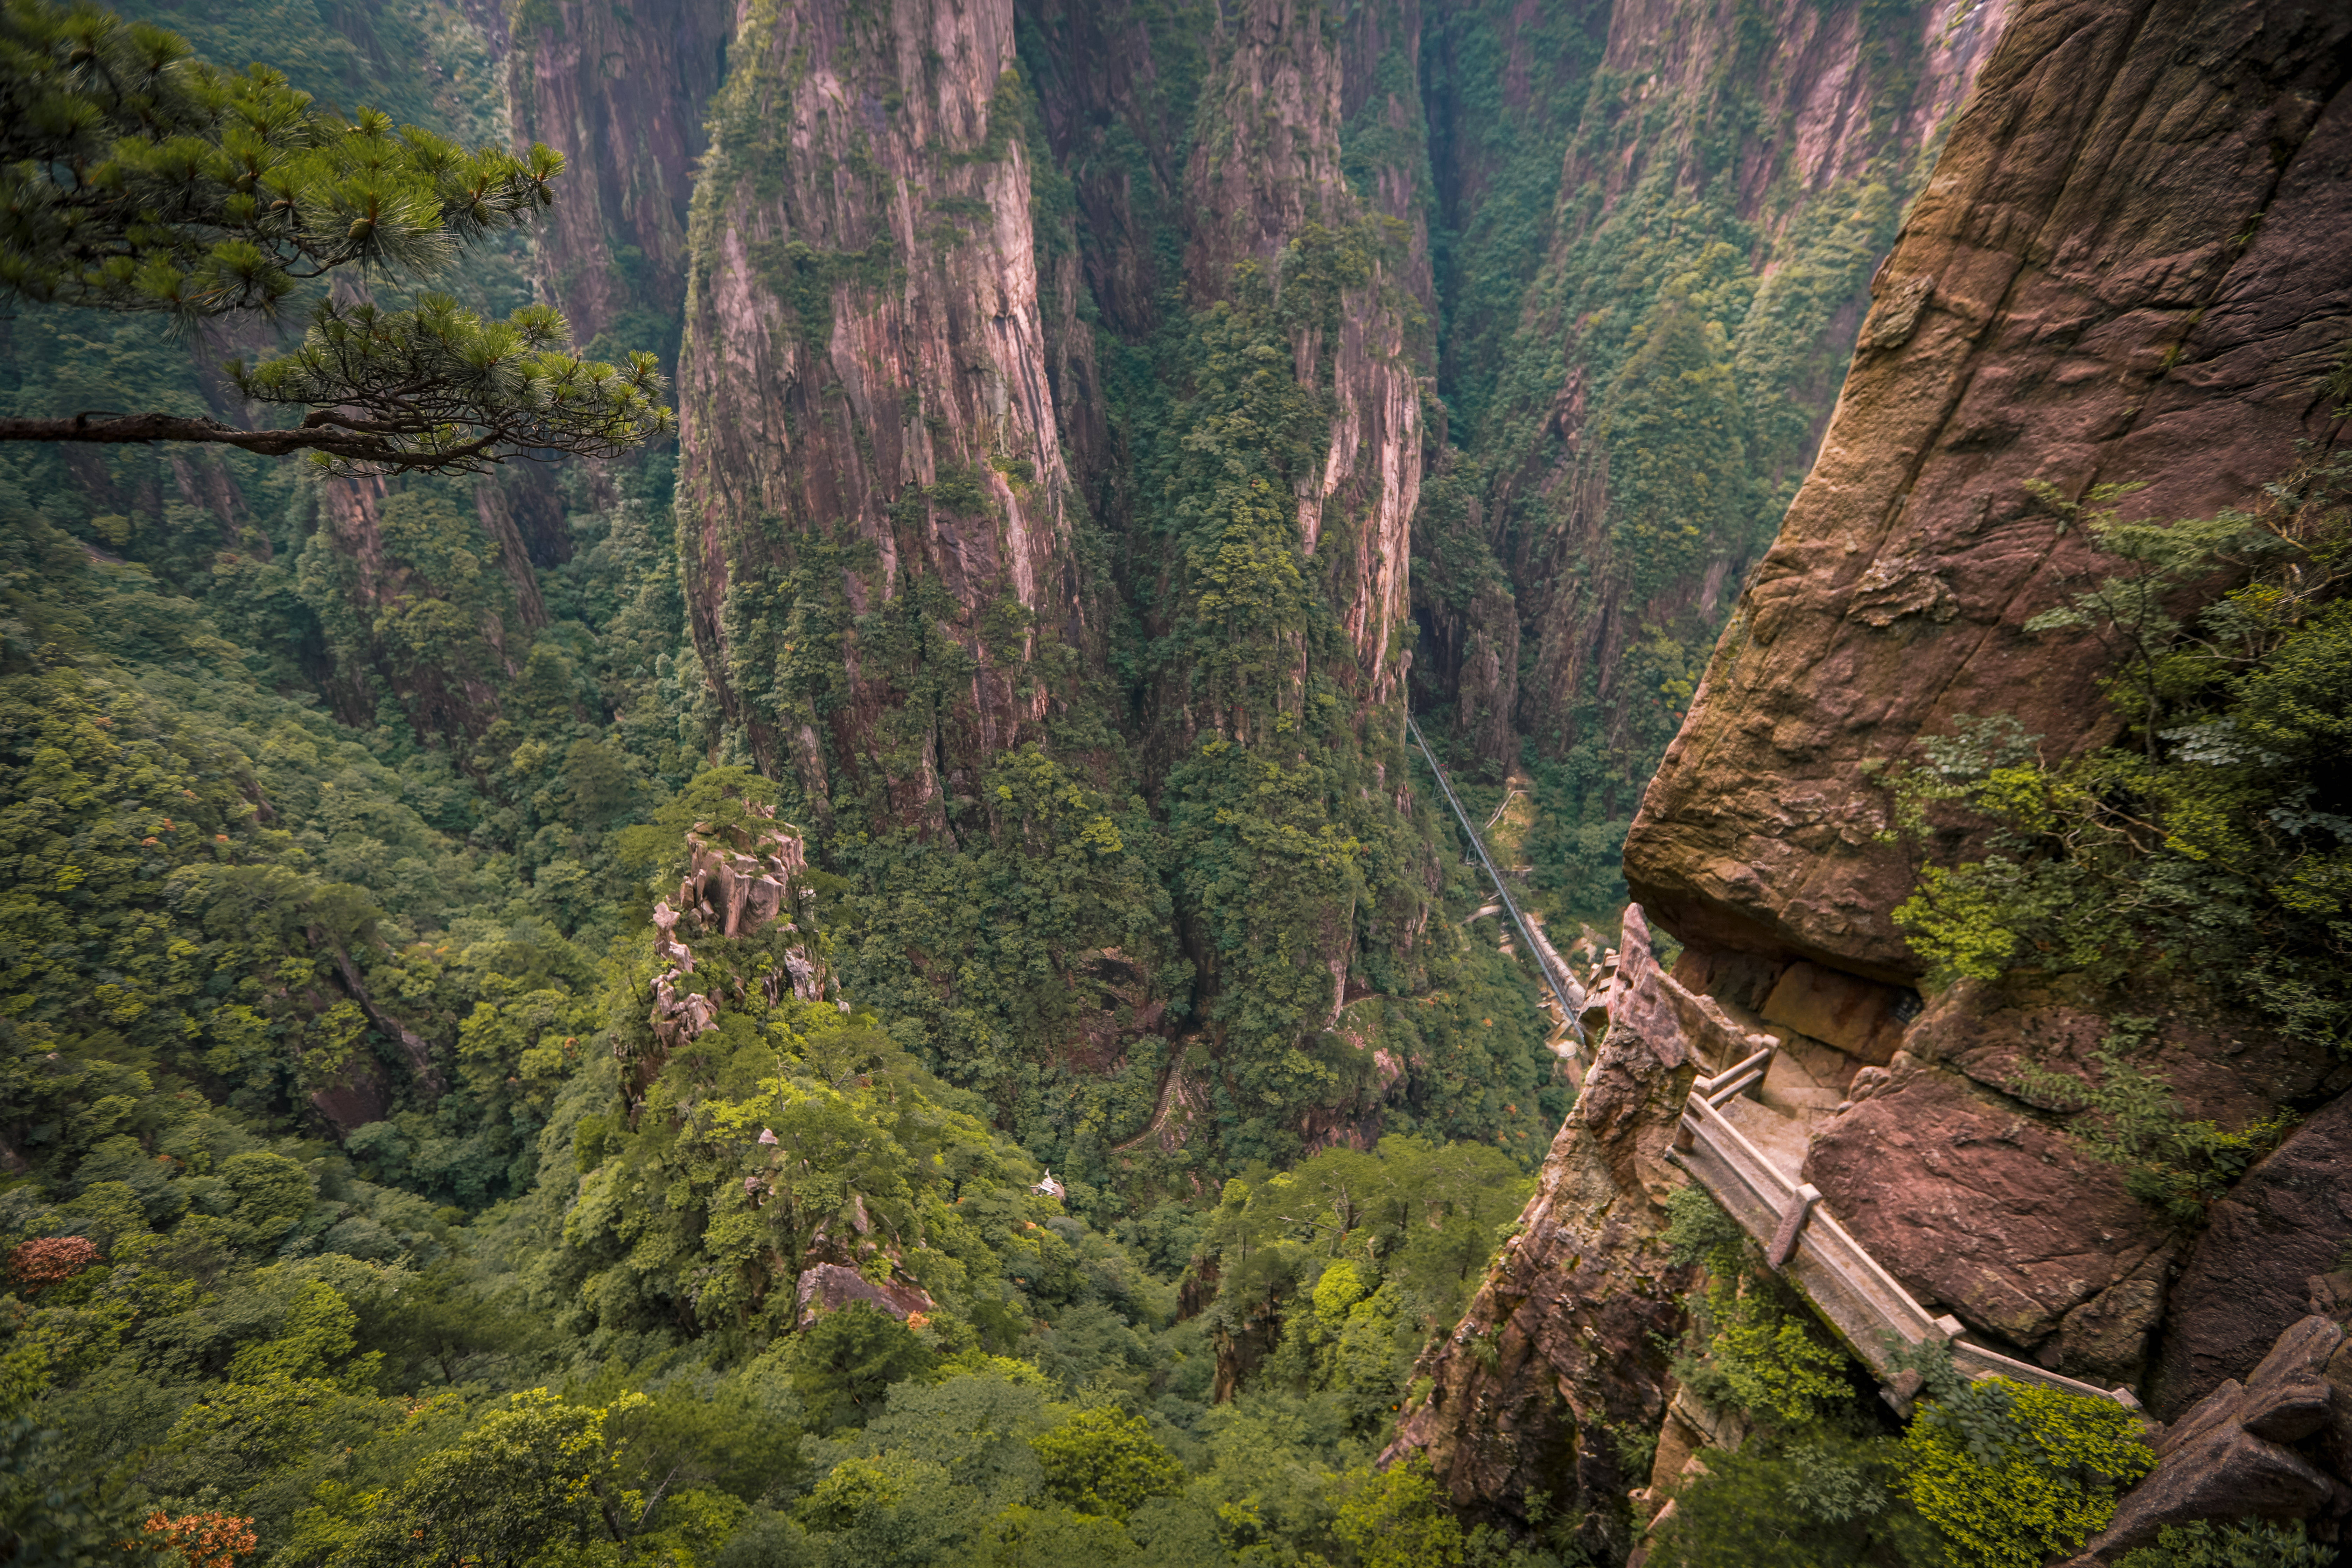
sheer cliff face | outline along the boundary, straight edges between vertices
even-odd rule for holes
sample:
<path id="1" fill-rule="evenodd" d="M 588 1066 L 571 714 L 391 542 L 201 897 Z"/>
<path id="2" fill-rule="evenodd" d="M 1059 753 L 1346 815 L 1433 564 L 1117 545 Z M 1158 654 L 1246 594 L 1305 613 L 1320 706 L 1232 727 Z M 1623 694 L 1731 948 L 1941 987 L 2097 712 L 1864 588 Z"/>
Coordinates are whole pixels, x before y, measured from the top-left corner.
<path id="1" fill-rule="evenodd" d="M 1915 964 L 1889 918 L 1913 875 L 1903 852 L 1876 843 L 1885 799 L 1860 771 L 1970 715 L 2012 713 L 2057 756 L 2105 741 L 2112 721 L 2092 685 L 2103 655 L 2094 640 L 2027 635 L 2022 626 L 2098 563 L 2087 539 L 2025 488 L 2039 479 L 2079 499 L 2096 484 L 2138 482 L 2127 516 L 2210 516 L 2287 468 L 2301 440 L 2326 438 L 2330 424 L 2315 384 L 2343 335 L 2352 196 L 2340 174 L 2352 140 L 2336 17 L 2248 2 L 2045 5 L 2021 18 L 1987 71 L 1875 284 L 1852 374 L 1821 454 L 1708 670 L 1706 688 L 1651 789 L 1627 852 L 1628 879 L 1658 918 L 1685 938 L 1761 953 L 1804 952 L 1885 980 L 1906 979 Z"/>
<path id="2" fill-rule="evenodd" d="M 762 765 L 798 767 L 805 791 L 822 801 L 843 777 L 876 793 L 887 819 L 937 827 L 948 774 L 968 794 L 987 760 L 1037 735 L 1059 687 L 1078 679 L 1045 652 L 1054 644 L 1080 658 L 1090 639 L 1076 570 L 1071 496 L 1046 368 L 1010 5 L 955 7 L 905 1 L 884 8 L 758 5 L 746 11 L 694 212 L 687 341 L 680 359 L 681 521 L 696 644 Z M 793 689 L 793 657 L 827 614 L 841 635 L 841 668 Z M 851 623 L 893 605 L 898 646 L 879 646 Z"/>
<path id="3" fill-rule="evenodd" d="M 581 344 L 610 332 L 620 348 L 672 347 L 687 289 L 686 228 L 695 162 L 704 151 L 703 115 L 720 79 L 735 18 L 730 0 L 670 0 L 642 14 L 593 0 L 548 0 L 516 9 L 507 64 L 515 134 L 520 144 L 541 142 L 568 151 L 564 192 L 539 238 L 544 296 L 564 313 Z"/>
<path id="4" fill-rule="evenodd" d="M 1662 973 L 1649 952 L 1649 934 L 1637 908 L 1627 917 L 1623 966 L 1608 998 L 1612 1021 L 1572 1110 L 1548 1151 L 1538 1190 L 1461 1323 L 1415 1366 L 1429 1390 L 1404 1415 L 1384 1461 L 1422 1454 L 1457 1503 L 1472 1512 L 1517 1529 L 1541 1515 L 1573 1520 L 1576 1539 L 1599 1562 L 1622 1561 L 1632 1536 L 1621 1500 L 1649 1477 L 1628 1462 L 1621 1435 L 1655 1430 L 1674 1393 L 1665 1361 L 1684 1321 L 1680 1298 L 1694 1286 L 1696 1269 L 1674 1265 L 1660 1239 L 1665 1198 L 1684 1179 L 1668 1160 L 1673 1130 L 1704 1054 L 1718 1059 L 1738 1053 L 1737 1031 L 1722 1010 Z"/>
<path id="5" fill-rule="evenodd" d="M 2022 626 L 2101 568 L 2084 536 L 2032 497 L 2030 480 L 2079 499 L 2095 484 L 2140 483 L 2126 516 L 2210 516 L 2288 468 L 2300 442 L 2336 438 L 2316 384 L 2352 328 L 2352 17 L 2268 0 L 2083 0 L 2023 8 L 1994 49 L 1873 290 L 1850 374 L 1815 463 L 1739 605 L 1631 833 L 1625 873 L 1653 921 L 1687 944 L 1670 976 L 1630 972 L 1597 1079 L 1657 1032 L 1623 1017 L 1675 1012 L 1693 1049 L 1721 1019 L 1783 1045 L 1757 1110 L 1840 1220 L 1908 1289 L 1987 1342 L 2071 1375 L 2134 1384 L 2166 1417 L 2262 1358 L 2352 1231 L 2352 1211 L 2310 1174 L 2352 1154 L 2338 1100 L 2248 1176 L 2191 1243 L 2055 1131 L 2061 1104 L 2018 1099 L 2021 1059 L 2084 1075 L 2107 1024 L 2084 998 L 1961 985 L 1924 1002 L 1909 987 L 1920 971 L 1890 920 L 1916 868 L 1878 838 L 1887 803 L 1864 771 L 1972 715 L 2014 713 L 2054 759 L 2112 737 L 2093 640 L 2027 636 Z M 1629 1343 L 1622 1374 L 1580 1385 L 1591 1351 L 1570 1346 L 1601 1306 L 1583 1279 L 1620 1272 L 1634 1302 L 1652 1299 L 1655 1213 L 1585 1174 L 1612 1144 L 1581 1104 L 1555 1145 L 1536 1208 L 1580 1245 L 1525 1240 L 1497 1266 L 1464 1328 L 1427 1368 L 1441 1391 L 1403 1426 L 1465 1502 L 1514 1515 L 1533 1472 L 1486 1415 L 1515 1410 L 1514 1430 L 1573 1431 L 1589 1463 L 1594 1420 L 1654 1399 L 1658 1374 Z M 2195 1111 L 2235 1127 L 2284 1105 L 2324 1106 L 2347 1084 L 2327 1056 L 2168 1018 L 2147 1060 Z M 1480 1332 L 1541 1353 L 1479 1359 L 1466 1352 Z M 1658 1096 L 1642 1125 L 1662 1134 L 1675 1108 Z"/>
<path id="6" fill-rule="evenodd" d="M 1302 844 L 1398 836 L 1406 796 L 1398 756 L 1411 521 L 1423 468 L 1428 270 L 1419 142 L 1418 13 L 1397 3 L 1339 13 L 1286 0 L 1143 16 L 1120 6 L 1040 7 L 1019 20 L 1029 58 L 1016 62 L 1013 5 L 892 4 L 745 7 L 694 202 L 680 403 L 679 528 L 693 636 L 733 727 L 761 768 L 794 776 L 810 822 L 874 840 L 905 829 L 948 854 L 1002 841 L 997 795 L 982 777 L 1020 747 L 1205 825 L 1193 863 L 1234 868 L 1266 851 L 1244 828 L 1274 811 Z M 1286 1062 L 1297 1033 L 1328 1026 L 1365 939 L 1408 946 L 1420 905 L 1413 878 L 1371 889 L 1346 856 L 1264 868 L 1247 907 L 1231 901 L 1227 873 L 1168 886 L 1214 1009 L 1233 952 L 1318 978 L 1237 1052 Z M 1248 340 L 1247 364 L 1274 368 L 1266 418 L 1206 369 L 1220 321 Z M 1231 443 L 1245 504 L 1213 491 L 1237 470 L 1191 455 L 1189 420 Z M 1270 807 L 1247 793 L 1260 768 L 1301 769 L 1311 787 Z M 1087 932 L 1055 930 L 1068 987 L 1093 990 Z M 1353 168 L 1344 153 L 1350 116 L 1379 132 Z M 1109 634 L 1126 624 L 1139 645 L 1114 661 Z M 1134 756 L 1169 765 L 1129 776 Z"/>
<path id="7" fill-rule="evenodd" d="M 1624 818 L 1642 776 L 1674 731 L 1701 658 L 1818 439 L 1865 301 L 1866 279 L 1933 136 L 1949 120 L 2006 8 L 1942 0 L 1901 9 L 1785 4 L 1740 18 L 1727 6 L 1696 23 L 1684 7 L 1622 0 L 1587 24 L 1607 40 L 1596 60 L 1577 31 L 1533 32 L 1516 8 L 1496 8 L 1486 43 L 1507 61 L 1489 98 L 1537 76 L 1583 104 L 1553 184 L 1558 211 L 1541 259 L 1486 363 L 1451 361 L 1446 389 L 1470 420 L 1465 442 L 1484 466 L 1479 530 L 1509 593 L 1423 599 L 1431 700 L 1452 702 L 1456 734 L 1500 762 L 1526 737 L 1541 755 L 1605 757 L 1615 780 L 1580 804 L 1586 816 Z M 1476 191 L 1496 176 L 1497 152 L 1465 125 L 1447 134 L 1448 176 Z M 1473 201 L 1453 219 L 1491 247 Z M 1472 278 L 1454 309 L 1493 310 Z M 1508 182 L 1483 200 L 1510 202 Z M 1496 333 L 1470 319 L 1467 336 Z"/>
<path id="8" fill-rule="evenodd" d="M 1302 384 L 1329 392 L 1334 405 L 1326 459 L 1296 482 L 1299 550 L 1314 565 L 1355 658 L 1334 670 L 1365 709 L 1391 705 L 1400 690 L 1410 532 L 1423 463 L 1420 372 L 1427 367 L 1426 344 L 1409 341 L 1407 309 L 1430 296 L 1426 232 L 1422 212 L 1417 5 L 1393 3 L 1356 7 L 1344 22 L 1315 0 L 1258 0 L 1233 10 L 1217 42 L 1185 181 L 1194 221 L 1186 253 L 1187 286 L 1197 304 L 1229 298 L 1238 267 L 1252 262 L 1279 277 L 1282 248 L 1310 230 L 1362 230 L 1370 277 L 1341 290 L 1331 342 L 1311 327 L 1293 333 L 1294 367 Z M 1360 195 L 1342 167 L 1342 124 L 1353 117 L 1373 132 Z M 1383 217 L 1402 233 L 1381 233 Z"/>
<path id="9" fill-rule="evenodd" d="M 2352 285 L 2352 191 L 2341 175 L 2352 153 L 2352 17 L 2251 0 L 2109 0 L 2033 9 L 2012 25 L 1877 280 L 1853 373 L 1820 458 L 1721 644 L 1689 720 L 1649 792 L 1625 855 L 1629 882 L 1727 993 L 1800 954 L 1857 976 L 1901 983 L 1916 966 L 1889 916 L 1913 886 L 1911 859 L 1878 840 L 1887 805 L 1864 771 L 1973 715 L 2013 714 L 2053 760 L 2108 741 L 2114 721 L 2096 683 L 2106 656 L 2095 638 L 2027 634 L 2024 624 L 2103 569 L 2087 539 L 2026 488 L 2035 481 L 2078 499 L 2097 484 L 2137 484 L 2126 518 L 2199 518 L 2240 504 L 2335 428 L 2315 384 L 2341 349 Z M 2011 1099 L 2021 1055 L 2082 1072 L 2104 1027 L 2092 1001 L 1966 988 L 1941 995 L 1908 1032 L 1887 1088 L 1814 1130 L 1805 1172 L 1867 1246 L 1916 1292 L 2061 1370 L 2127 1380 L 2161 1363 L 2150 1396 L 2164 1415 L 2247 1367 L 2303 1308 L 2305 1277 L 2325 1269 L 2352 1219 L 2326 1205 L 2284 1227 L 2255 1195 L 2218 1206 L 2215 1225 L 2189 1247 Z M 2193 1109 L 2231 1126 L 2342 1091 L 2347 1074 L 2321 1053 L 2171 1020 L 2153 1064 Z M 2342 1118 L 2316 1117 L 2272 1162 L 2285 1173 L 2344 1157 Z"/>

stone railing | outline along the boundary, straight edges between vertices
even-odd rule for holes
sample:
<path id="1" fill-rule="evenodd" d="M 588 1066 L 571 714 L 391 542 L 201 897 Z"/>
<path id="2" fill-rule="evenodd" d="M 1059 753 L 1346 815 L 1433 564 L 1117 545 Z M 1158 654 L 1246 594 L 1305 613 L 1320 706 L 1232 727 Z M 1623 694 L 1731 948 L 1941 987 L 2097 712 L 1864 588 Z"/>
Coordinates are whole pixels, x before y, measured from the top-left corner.
<path id="1" fill-rule="evenodd" d="M 1891 1378 L 1890 1354 L 1900 1348 L 1937 1341 L 1948 1344 L 1956 1369 L 1972 1378 L 2000 1375 L 2138 1407 L 2128 1388 L 2102 1389 L 1999 1353 L 1962 1338 L 1962 1324 L 1951 1316 L 1934 1316 L 1893 1279 L 1828 1210 L 1816 1188 L 1792 1180 L 1768 1159 L 1720 1108 L 1762 1080 L 1777 1047 L 1769 1047 L 1693 1086 L 1674 1144 L 1677 1162 L 1765 1248 L 1768 1264 L 1811 1302 L 1856 1354 L 1883 1379 Z M 1885 1395 L 1901 1411 L 1916 1390 L 1916 1373 L 1894 1374 Z"/>

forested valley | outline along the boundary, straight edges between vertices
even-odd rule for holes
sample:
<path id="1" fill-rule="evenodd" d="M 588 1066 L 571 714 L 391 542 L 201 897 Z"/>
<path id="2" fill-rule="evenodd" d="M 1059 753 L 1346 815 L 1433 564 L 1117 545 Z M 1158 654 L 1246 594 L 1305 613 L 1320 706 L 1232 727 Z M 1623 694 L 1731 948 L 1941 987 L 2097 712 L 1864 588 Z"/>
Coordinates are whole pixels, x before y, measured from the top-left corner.
<path id="1" fill-rule="evenodd" d="M 1882 270 L 2012 11 L 1998 0 L 4 0 L 7 202 L 0 283 L 0 1563 L 227 1568 L 1407 1565 L 2037 1564 L 2093 1537 L 2156 1457 L 2125 1415 L 1844 1342 L 1664 1148 L 1714 1028 L 1825 1067 L 1805 1116 L 1864 1100 L 1846 1039 L 2045 982 L 2108 1020 L 2095 1089 L 2003 1059 L 2002 1093 L 2117 1131 L 2080 1161 L 2183 1237 L 2341 1083 L 2344 858 L 2339 782 L 2345 465 L 2319 442 L 2198 533 L 2118 521 L 2134 488 L 2010 489 L 2129 568 L 2048 610 L 2035 629 L 2132 638 L 2146 675 L 2077 685 L 2075 728 L 1988 706 L 1864 768 L 1882 806 L 1836 837 L 1901 862 L 1894 893 L 1826 936 L 1707 881 L 1749 849 L 1641 854 L 1643 793 L 1759 626 L 1783 525 L 1824 443 L 1853 355 L 1899 353 L 1938 294 Z M 2286 1084 L 2159 1142 L 2171 1082 L 2117 1064 L 2171 1026 L 2118 1015 L 2140 954 L 2227 940 Z M 2333 1531 L 2197 1525 L 2132 1564 L 2323 1563 Z M 1905 636 L 1958 613 L 1903 558 L 1840 614 Z M 2035 1333 L 1895 1267 L 1907 1287 L 2022 1356 Z M 2040 1364 L 2130 1384 L 2142 1351 L 2052 1349 Z M 1520 1308 L 1623 1301 L 1546 1350 Z M 1440 765 L 1528 922 L 1517 924 L 1438 784 Z M 1820 964 L 1835 1026 L 1777 1002 Z M 2228 568 L 2220 619 L 2174 601 Z M 1675 1447 L 1703 1405 L 1707 1458 Z M 2352 403 L 2333 342 L 2325 404 Z"/>

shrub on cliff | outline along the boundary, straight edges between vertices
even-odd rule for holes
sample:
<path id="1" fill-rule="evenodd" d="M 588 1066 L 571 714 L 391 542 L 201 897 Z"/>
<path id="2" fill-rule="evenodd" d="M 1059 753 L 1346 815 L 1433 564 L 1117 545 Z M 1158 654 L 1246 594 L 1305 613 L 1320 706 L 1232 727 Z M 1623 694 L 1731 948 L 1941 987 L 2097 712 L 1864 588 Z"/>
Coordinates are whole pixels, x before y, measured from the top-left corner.
<path id="1" fill-rule="evenodd" d="M 1731 1563 L 1759 1568 L 1922 1568 L 1937 1563 L 1939 1542 L 1899 1489 L 1903 1455 L 1893 1440 L 1821 1426 L 1791 1437 L 1752 1440 L 1737 1451 L 1709 1450 L 1704 1457 L 1705 1470 L 1675 1491 L 1673 1513 L 1662 1515 L 1652 1536 L 1652 1563 L 1662 1568 L 1713 1568 Z"/>
<path id="2" fill-rule="evenodd" d="M 1705 1190 L 1693 1184 L 1669 1196 L 1665 1238 L 1670 1253 L 1679 1264 L 1703 1263 L 1708 1271 L 1705 1289 L 1693 1303 L 1691 1339 L 1673 1365 L 1676 1376 L 1708 1404 L 1736 1410 L 1788 1431 L 1808 1427 L 1852 1393 L 1842 1373 L 1847 1359 L 1797 1298 L 1765 1268 L 1743 1229 Z"/>
<path id="3" fill-rule="evenodd" d="M 2252 1521 L 2221 1523 L 2201 1521 L 2187 1525 L 2164 1527 L 2156 1543 L 2127 1553 L 2120 1561 L 2117 1568 L 2325 1568 L 2337 1559 L 2332 1547 L 2306 1540 L 2300 1521 L 2281 1522 Z"/>
<path id="4" fill-rule="evenodd" d="M 2315 462 L 2264 490 L 2252 510 L 2171 523 L 2121 521 L 2122 488 L 2104 487 L 2074 503 L 2044 488 L 2042 500 L 2089 531 L 2118 568 L 2028 624 L 2030 631 L 2096 638 L 2113 656 L 2106 694 L 2126 731 L 2126 743 L 2053 763 L 2011 717 L 1965 721 L 1953 735 L 1923 742 L 1924 763 L 1890 769 L 1897 836 L 1930 845 L 1981 830 L 1979 858 L 1929 866 L 1895 917 L 1939 984 L 2024 972 L 2081 973 L 2099 984 L 2168 973 L 2215 987 L 2223 997 L 2304 1039 L 2352 1044 L 2352 457 Z"/>
<path id="5" fill-rule="evenodd" d="M 1922 1404 L 1904 1439 L 1907 1465 L 1902 1484 L 1911 1503 L 1944 1535 L 1953 1568 L 2032 1568 L 2072 1552 L 2107 1523 L 2117 1493 L 2151 1469 L 2156 1456 L 2142 1439 L 2137 1415 L 2116 1402 L 1994 1377 L 1971 1384 L 1947 1378 L 1932 1401 Z"/>

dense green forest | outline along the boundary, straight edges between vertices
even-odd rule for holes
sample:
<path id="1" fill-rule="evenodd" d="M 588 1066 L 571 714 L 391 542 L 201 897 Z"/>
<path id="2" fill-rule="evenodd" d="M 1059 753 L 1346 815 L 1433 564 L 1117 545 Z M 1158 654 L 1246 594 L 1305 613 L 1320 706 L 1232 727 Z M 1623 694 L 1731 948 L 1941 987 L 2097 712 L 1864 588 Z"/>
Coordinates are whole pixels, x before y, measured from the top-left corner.
<path id="1" fill-rule="evenodd" d="M 1459 865 L 1441 879 L 1435 969 L 1389 1010 L 1382 1044 L 1430 1065 L 1419 1100 L 1390 1107 L 1373 1142 L 1305 1156 L 1295 1127 L 1114 1158 L 1150 1119 L 1165 1063 L 1141 1052 L 1105 1078 L 1013 1042 L 1051 1037 L 1056 998 L 1037 978 L 1055 922 L 1112 923 L 1133 952 L 1165 952 L 1170 847 L 1269 781 L 1207 770 L 1160 812 L 1033 748 L 1002 756 L 986 784 L 1028 832 L 927 868 L 919 844 L 816 838 L 798 913 L 828 994 L 724 994 L 717 1028 L 672 1051 L 648 1027 L 657 899 L 674 898 L 691 829 L 778 800 L 779 786 L 739 764 L 685 626 L 670 497 L 677 457 L 658 445 L 613 470 L 358 482 L 217 449 L 15 446 L 0 452 L 6 885 L 0 1250 L 8 1258 L 0 1505 L 11 1563 L 112 1561 L 126 1540 L 213 1563 L 659 1561 L 667 1563 L 1376 1562 L 1401 1521 L 1457 1551 L 1467 1538 L 1422 1482 L 1370 1467 L 1424 1336 L 1450 1326 L 1528 1191 L 1544 1140 L 1566 1106 L 1524 973 L 1482 933 L 1452 934 L 1481 891 Z M 131 5 L 222 61 L 268 60 L 324 103 L 370 106 L 468 143 L 501 130 L 466 18 L 436 5 L 329 7 Z M 28 307 L 4 320 L 5 411 L 223 408 L 219 360 L 269 342 L 250 321 L 176 337 L 139 314 Z M 530 302 L 528 234 L 497 234 L 429 281 L 490 319 Z M 1011 906 L 1032 926 L 971 929 L 954 1006 L 906 973 L 911 922 Z M 1214 370 L 1271 329 L 1244 311 L 1201 323 L 1192 419 L 1251 417 Z M 1276 953 L 1225 983 L 1223 1006 L 1297 1013 L 1295 970 Z M 1366 1054 L 1333 1045 L 1307 1068 L 1307 1100 L 1353 1094 Z M 782 961 L 751 939 L 698 943 L 700 984 Z"/>

